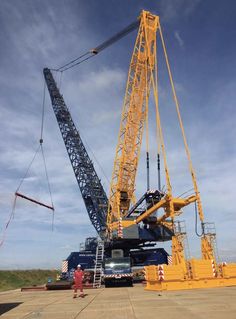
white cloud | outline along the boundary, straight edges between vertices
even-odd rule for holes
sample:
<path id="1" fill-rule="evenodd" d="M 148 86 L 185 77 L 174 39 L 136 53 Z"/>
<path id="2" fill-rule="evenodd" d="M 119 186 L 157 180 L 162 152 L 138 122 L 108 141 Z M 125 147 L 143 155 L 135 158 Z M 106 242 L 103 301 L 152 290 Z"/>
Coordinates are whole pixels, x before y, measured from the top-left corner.
<path id="1" fill-rule="evenodd" d="M 201 1 L 202 0 L 190 0 L 192 1 L 186 0 L 163 0 L 160 2 L 161 16 L 161 21 L 166 22 L 170 22 L 176 19 L 180 16 L 188 16 L 192 14 L 198 5 Z"/>
<path id="2" fill-rule="evenodd" d="M 115 87 L 119 86 L 123 84 L 125 79 L 125 74 L 122 70 L 118 69 L 110 69 L 104 68 L 100 70 L 98 71 L 100 72 L 90 72 L 79 84 L 79 88 L 80 92 L 86 94 L 86 95 L 91 92 L 92 92 L 93 95 L 95 90 L 95 93 L 103 91 L 109 90 L 109 92 L 113 92 Z"/>
<path id="3" fill-rule="evenodd" d="M 184 46 L 184 42 L 179 33 L 180 32 L 176 30 L 175 32 L 174 30 L 174 35 L 180 47 L 183 48 Z"/>

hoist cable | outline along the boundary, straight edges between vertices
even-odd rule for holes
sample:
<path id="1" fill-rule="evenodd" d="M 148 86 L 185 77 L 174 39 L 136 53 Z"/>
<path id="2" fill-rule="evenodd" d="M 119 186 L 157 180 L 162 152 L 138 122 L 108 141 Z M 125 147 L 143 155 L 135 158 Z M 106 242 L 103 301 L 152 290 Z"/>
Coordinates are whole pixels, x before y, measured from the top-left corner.
<path id="1" fill-rule="evenodd" d="M 54 229 L 54 206 L 52 196 L 51 188 L 49 180 L 48 172 L 47 170 L 46 161 L 43 148 L 43 132 L 44 128 L 45 112 L 45 99 L 46 85 L 46 81 L 44 81 L 43 101 L 42 108 L 42 114 L 41 127 L 40 142 L 40 147 L 43 160 L 45 173 L 50 197 L 51 205 L 53 209 L 52 212 L 52 232 Z M 62 77 L 62 72 L 61 75 Z"/>
<path id="2" fill-rule="evenodd" d="M 95 155 L 95 154 L 92 149 L 91 147 L 86 140 L 83 134 L 81 134 L 81 128 L 80 130 L 80 134 L 84 143 L 89 151 L 90 151 L 95 161 L 98 165 L 102 173 L 108 184 L 108 186 L 110 182 L 101 164 Z"/>
<path id="3" fill-rule="evenodd" d="M 44 80 L 44 90 L 43 95 L 42 112 L 41 128 L 40 132 L 41 132 L 40 136 L 40 140 L 39 141 L 40 145 L 39 145 L 42 155 L 44 166 L 45 173 L 48 187 L 49 192 L 51 201 L 52 207 L 55 207 L 53 206 L 52 195 L 49 180 L 46 163 L 43 147 L 43 132 L 44 128 L 45 112 L 45 97 L 46 87 L 46 83 Z"/>
<path id="4" fill-rule="evenodd" d="M 46 178 L 47 179 L 47 183 L 50 196 L 52 207 L 54 207 L 52 197 L 51 187 L 50 185 L 48 172 L 46 164 L 46 161 L 44 153 L 43 147 L 44 146 L 40 145 L 43 159 L 44 166 Z"/>
<path id="5" fill-rule="evenodd" d="M 57 69 L 56 70 L 56 71 L 60 71 L 71 64 L 74 63 L 85 56 L 91 53 L 89 51 L 83 54 L 71 61 L 65 64 Z"/>
<path id="6" fill-rule="evenodd" d="M 33 163 L 40 148 L 40 145 L 39 145 L 36 150 L 34 155 L 27 169 L 25 174 L 21 180 L 18 187 L 17 187 L 16 191 L 17 193 L 23 183 L 28 174 L 29 171 Z"/>
<path id="7" fill-rule="evenodd" d="M 77 63 L 70 65 L 68 67 L 61 69 L 55 71 L 58 71 L 63 72 L 72 68 L 88 60 L 94 56 L 94 54 L 92 54 L 86 58 L 82 60 L 77 62 Z"/>
<path id="8" fill-rule="evenodd" d="M 76 58 L 56 69 L 50 69 L 59 72 L 63 72 L 72 68 L 84 62 L 93 57 L 103 50 L 119 40 L 134 30 L 138 28 L 140 20 L 141 19 L 136 19 L 138 20 L 132 23 L 122 30 L 101 44 L 94 48 L 88 51 Z"/>
<path id="9" fill-rule="evenodd" d="M 42 143 L 41 145 L 40 143 L 41 151 L 43 159 L 44 166 L 45 172 L 47 183 L 48 188 L 50 197 L 51 204 L 53 208 L 52 213 L 52 232 L 54 229 L 54 206 L 52 196 L 51 187 L 50 185 L 48 173 L 46 163 L 43 147 Z"/>
<path id="10" fill-rule="evenodd" d="M 6 224 L 4 229 L 2 238 L 0 242 L 0 247 L 2 246 L 5 240 L 6 236 L 6 232 L 9 225 L 14 215 L 16 204 L 17 196 L 15 195 L 13 204 L 11 212 L 8 220 Z"/>
<path id="11" fill-rule="evenodd" d="M 44 80 L 43 96 L 42 109 L 41 127 L 40 130 L 40 139 L 39 141 L 40 143 L 36 150 L 34 155 L 27 169 L 25 174 L 20 182 L 19 186 L 17 187 L 16 191 L 17 193 L 23 183 L 33 163 L 40 148 L 40 146 L 43 142 L 43 136 L 44 122 L 45 104 L 45 100 L 46 84 Z"/>
<path id="12" fill-rule="evenodd" d="M 165 172 L 167 186 L 168 194 L 172 195 L 172 187 L 171 185 L 169 172 L 167 162 L 166 153 L 165 149 L 164 142 L 163 134 L 161 125 L 159 107 L 158 100 L 158 96 L 157 89 L 155 86 L 155 84 L 153 74 L 152 74 L 151 78 L 153 87 L 156 111 L 156 121 L 159 135 L 160 139 L 160 144 L 162 152 L 164 164 L 164 168 Z"/>
<path id="13" fill-rule="evenodd" d="M 167 68 L 170 82 L 174 101 L 175 102 L 176 110 L 182 135 L 186 154 L 187 156 L 189 167 L 190 172 L 192 179 L 193 184 L 195 193 L 197 198 L 198 211 L 200 220 L 203 222 L 204 216 L 200 197 L 198 187 L 194 170 L 187 141 L 185 133 L 181 116 L 180 111 L 179 105 L 177 97 L 173 79 L 167 54 L 167 52 L 162 32 L 161 27 L 160 25 L 159 28 L 161 40 L 162 45 Z"/>
<path id="14" fill-rule="evenodd" d="M 15 198 L 18 196 L 24 198 L 28 200 L 35 201 L 23 195 L 18 192 L 24 181 L 28 175 L 30 169 L 40 149 L 42 155 L 44 167 L 46 178 L 48 188 L 50 197 L 53 214 L 52 221 L 52 228 L 53 230 L 54 216 L 54 207 L 52 198 L 52 194 L 50 185 L 48 173 L 46 163 L 46 161 L 43 148 L 43 133 L 44 129 L 45 111 L 45 100 L 46 84 L 44 80 L 43 98 L 42 107 L 42 114 L 40 132 L 40 136 L 39 145 L 36 150 L 34 155 L 27 169 L 25 174 L 20 182 L 20 183 L 15 192 Z M 37 203 L 41 205 L 40 202 L 34 201 Z M 43 204 L 42 206 L 43 206 L 47 207 L 48 206 Z M 9 222 L 12 221 L 10 217 Z M 14 205 L 15 207 L 15 203 L 14 201 Z"/>
<path id="15" fill-rule="evenodd" d="M 188 193 L 189 193 L 189 192 L 194 190 L 194 188 L 192 188 L 184 192 L 177 196 L 177 198 L 180 198 L 184 195 Z"/>
<path id="16" fill-rule="evenodd" d="M 195 208 L 195 232 L 198 237 L 202 237 L 203 233 L 204 233 L 203 228 L 201 234 L 198 233 L 198 221 L 197 223 L 198 218 L 198 214 L 196 201 L 194 202 Z"/>
<path id="17" fill-rule="evenodd" d="M 161 125 L 160 115 L 159 106 L 158 94 L 158 90 L 153 72 L 151 72 L 151 81 L 153 89 L 154 99 L 156 112 L 156 116 L 157 134 L 158 138 L 159 136 L 160 142 L 160 149 L 162 152 L 166 181 L 167 186 L 168 194 L 172 195 L 172 188 L 170 180 L 170 177 L 168 169 L 166 153 L 165 149 L 163 133 Z M 156 47 L 155 45 L 155 49 L 156 51 Z M 155 55 L 156 57 L 156 53 L 155 51 Z"/>
<path id="18" fill-rule="evenodd" d="M 157 148 L 157 166 L 158 184 L 158 189 L 161 190 L 161 168 L 160 164 L 161 146 L 161 142 L 160 133 L 157 126 L 156 125 L 156 130 Z M 155 71 L 154 77 L 155 87 L 158 88 L 158 78 L 157 53 L 157 44 L 155 47 L 155 66 L 154 73 Z M 158 99 L 157 102 L 159 103 Z M 159 109 L 159 106 L 158 107 Z"/>
<path id="19" fill-rule="evenodd" d="M 45 97 L 46 87 L 46 83 L 44 80 L 43 96 L 42 112 L 41 124 L 40 135 L 40 143 L 44 142 L 43 141 L 43 136 L 44 122 L 45 106 Z"/>
<path id="20" fill-rule="evenodd" d="M 63 72 L 61 72 L 59 80 L 59 90 L 61 90 L 62 80 L 62 78 Z M 46 81 L 45 84 L 46 86 Z"/>
<path id="21" fill-rule="evenodd" d="M 150 176 L 149 157 L 149 131 L 148 120 L 149 122 L 148 115 L 149 108 L 148 101 L 148 93 L 147 95 L 148 89 L 148 59 L 146 59 L 145 68 L 145 93 L 146 91 L 145 98 L 145 126 L 146 132 L 145 130 L 146 140 L 146 159 L 147 177 L 147 192 L 150 188 Z"/>

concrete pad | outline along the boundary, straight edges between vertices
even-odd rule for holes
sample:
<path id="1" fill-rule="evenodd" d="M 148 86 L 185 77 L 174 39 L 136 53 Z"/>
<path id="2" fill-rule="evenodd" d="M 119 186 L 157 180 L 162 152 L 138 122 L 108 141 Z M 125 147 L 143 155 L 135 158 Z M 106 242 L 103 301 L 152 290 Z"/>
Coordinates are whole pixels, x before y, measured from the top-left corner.
<path id="1" fill-rule="evenodd" d="M 135 311 L 135 318 L 138 319 L 144 319 L 142 318 L 148 319 L 152 319 L 156 318 L 161 319 L 179 319 L 177 318 L 186 319 L 198 319 L 200 318 L 196 315 L 185 309 L 178 308 L 169 310 L 168 308 L 166 309 L 150 308 L 148 312 L 146 311 Z"/>
<path id="2" fill-rule="evenodd" d="M 133 287 L 92 289 L 85 290 L 87 297 L 73 299 L 73 290 L 59 291 L 45 291 L 25 292 L 15 291 L 0 293 L 0 304 L 9 303 L 22 303 L 16 307 L 9 311 L 4 313 L 0 318 L 19 319 L 105 319 L 162 319 L 179 319 L 220 319 L 224 318 L 231 319 L 236 319 L 236 287 L 227 287 L 211 289 L 206 289 L 186 291 L 157 292 L 153 291 L 145 291 L 143 285 L 137 285 Z"/>
<path id="3" fill-rule="evenodd" d="M 112 306 L 111 309 L 108 309 L 104 311 L 96 310 L 91 311 L 90 309 L 84 311 L 77 317 L 75 318 L 82 319 L 127 319 L 136 319 L 136 317 L 131 307 L 127 308 L 115 309 L 114 310 Z"/>

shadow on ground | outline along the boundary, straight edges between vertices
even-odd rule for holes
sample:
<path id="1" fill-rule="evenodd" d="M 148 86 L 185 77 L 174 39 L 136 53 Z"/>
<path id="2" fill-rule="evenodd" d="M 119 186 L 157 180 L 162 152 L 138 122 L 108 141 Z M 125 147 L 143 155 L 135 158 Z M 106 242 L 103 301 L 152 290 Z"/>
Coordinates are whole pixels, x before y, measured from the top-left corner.
<path id="1" fill-rule="evenodd" d="M 0 316 L 5 313 L 20 305 L 22 303 L 17 302 L 19 303 L 0 303 Z"/>

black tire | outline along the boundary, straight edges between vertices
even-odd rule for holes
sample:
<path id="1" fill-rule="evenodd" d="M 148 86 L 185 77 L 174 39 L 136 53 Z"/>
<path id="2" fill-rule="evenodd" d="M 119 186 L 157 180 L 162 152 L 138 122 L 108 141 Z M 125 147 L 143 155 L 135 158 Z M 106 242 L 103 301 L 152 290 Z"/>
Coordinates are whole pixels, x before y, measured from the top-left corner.
<path id="1" fill-rule="evenodd" d="M 104 280 L 105 289 L 106 288 L 112 287 L 111 286 L 111 282 L 107 280 Z"/>
<path id="2" fill-rule="evenodd" d="M 132 279 L 128 279 L 127 282 L 128 287 L 133 287 L 133 280 Z"/>

